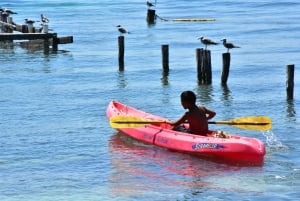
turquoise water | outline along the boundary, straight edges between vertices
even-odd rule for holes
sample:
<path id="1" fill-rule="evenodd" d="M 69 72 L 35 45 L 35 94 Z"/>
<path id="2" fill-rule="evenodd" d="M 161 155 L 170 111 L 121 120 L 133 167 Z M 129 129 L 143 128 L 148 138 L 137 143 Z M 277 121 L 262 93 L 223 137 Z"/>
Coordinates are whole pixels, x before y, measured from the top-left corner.
<path id="1" fill-rule="evenodd" d="M 74 36 L 74 44 L 59 45 L 59 52 L 46 54 L 40 49 L 25 49 L 18 46 L 0 47 L 0 200 L 215 200 L 295 200 L 299 197 L 300 175 L 299 142 L 300 79 L 298 69 L 300 65 L 299 47 L 300 21 L 298 1 L 176 1 L 157 1 L 156 13 L 165 19 L 186 18 L 216 18 L 214 22 L 175 23 L 171 21 L 165 22 L 158 20 L 154 26 L 148 26 L 145 20 L 147 9 L 144 1 L 90 1 L 59 1 L 3 0 L 0 4 L 19 13 L 12 17 L 16 23 L 23 23 L 25 18 L 39 19 L 41 12 L 50 19 L 49 27 L 60 36 Z M 108 102 L 114 99 L 154 114 L 176 119 L 184 112 L 180 105 L 179 94 L 189 88 L 197 93 L 199 103 L 215 110 L 218 114 L 213 120 L 222 120 L 251 115 L 264 115 L 272 117 L 273 125 L 271 132 L 248 131 L 228 126 L 215 125 L 210 127 L 257 138 L 265 142 L 267 149 L 264 166 L 260 167 L 237 167 L 211 161 L 142 144 L 125 137 L 109 127 L 105 112 Z M 225 38 L 242 48 L 231 50 L 231 68 L 227 87 L 220 86 L 223 53 L 227 50 L 221 45 L 211 47 L 213 83 L 208 85 L 197 85 L 195 49 L 204 46 L 196 39 L 202 35 L 217 41 Z M 132 33 L 125 36 L 125 72 L 118 72 L 117 38 L 119 34 L 115 28 L 120 23 Z M 287 64 L 295 64 L 295 87 L 294 100 L 287 102 L 285 86 Z M 161 62 L 161 44 L 169 44 L 170 58 L 170 74 L 163 78 Z"/>

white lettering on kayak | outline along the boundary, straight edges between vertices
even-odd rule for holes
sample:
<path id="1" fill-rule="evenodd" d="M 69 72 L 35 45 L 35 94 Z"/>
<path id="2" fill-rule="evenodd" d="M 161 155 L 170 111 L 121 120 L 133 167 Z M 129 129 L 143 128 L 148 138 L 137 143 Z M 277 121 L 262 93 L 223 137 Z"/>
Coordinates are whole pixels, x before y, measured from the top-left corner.
<path id="1" fill-rule="evenodd" d="M 220 144 L 212 143 L 196 143 L 198 144 L 194 144 L 192 147 L 192 149 L 196 150 L 199 149 L 221 149 L 225 148 L 225 146 Z"/>

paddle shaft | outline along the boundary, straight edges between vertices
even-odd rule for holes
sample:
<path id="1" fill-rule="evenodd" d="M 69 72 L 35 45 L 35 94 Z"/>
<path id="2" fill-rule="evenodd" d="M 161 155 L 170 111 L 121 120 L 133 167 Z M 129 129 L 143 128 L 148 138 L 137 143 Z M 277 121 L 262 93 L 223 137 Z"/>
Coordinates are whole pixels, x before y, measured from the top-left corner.
<path id="1" fill-rule="evenodd" d="M 212 122 L 208 122 L 208 124 L 217 124 L 232 125 L 267 125 L 270 123 L 264 122 L 238 122 L 222 121 L 216 121 Z"/>
<path id="2" fill-rule="evenodd" d="M 249 116 L 247 117 L 241 117 L 226 121 L 221 121 L 207 122 L 210 124 L 216 124 L 231 125 L 239 128 L 251 130 L 270 130 L 272 125 L 271 119 L 269 117 L 263 116 Z M 133 116 L 128 116 L 124 115 L 126 116 L 114 116 L 110 118 L 110 123 L 111 127 L 116 128 L 131 128 L 138 127 L 149 124 L 162 123 L 170 124 L 168 121 L 164 120 L 154 120 Z"/>

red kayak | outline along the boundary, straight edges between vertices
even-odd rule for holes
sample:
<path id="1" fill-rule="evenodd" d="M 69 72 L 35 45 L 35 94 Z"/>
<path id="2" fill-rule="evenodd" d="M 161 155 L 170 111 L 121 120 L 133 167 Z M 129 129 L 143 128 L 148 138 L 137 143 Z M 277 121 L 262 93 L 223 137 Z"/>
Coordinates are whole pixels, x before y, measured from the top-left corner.
<path id="1" fill-rule="evenodd" d="M 106 112 L 112 127 L 129 136 L 137 140 L 145 143 L 154 144 L 154 145 L 172 150 L 188 153 L 215 159 L 219 159 L 231 162 L 235 162 L 243 164 L 256 165 L 262 165 L 264 160 L 265 150 L 264 143 L 258 139 L 240 136 L 221 132 L 219 131 L 209 131 L 208 136 L 203 136 L 176 131 L 172 130 L 172 126 L 164 122 L 168 119 L 162 117 L 156 116 L 126 105 L 116 101 L 111 101 L 108 106 Z M 115 121 L 111 119 L 120 119 L 125 121 Z M 137 121 L 137 119 L 141 119 L 144 121 Z"/>

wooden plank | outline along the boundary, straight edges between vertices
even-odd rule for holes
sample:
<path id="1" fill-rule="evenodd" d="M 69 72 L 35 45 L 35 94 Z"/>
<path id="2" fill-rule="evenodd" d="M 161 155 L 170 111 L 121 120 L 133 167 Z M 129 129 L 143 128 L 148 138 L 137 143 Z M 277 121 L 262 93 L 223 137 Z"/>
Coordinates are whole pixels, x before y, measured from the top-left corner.
<path id="1" fill-rule="evenodd" d="M 174 22 L 203 22 L 212 21 L 216 21 L 216 19 L 212 18 L 182 18 L 178 19 L 173 19 Z"/>
<path id="2" fill-rule="evenodd" d="M 58 44 L 62 44 L 73 43 L 73 36 L 66 36 L 64 37 L 59 37 L 58 40 Z"/>
<path id="3" fill-rule="evenodd" d="M 6 33 L 0 33 L 0 41 L 3 40 L 27 40 L 44 39 L 48 39 L 52 38 L 57 37 L 57 34 L 55 33 L 24 33 L 20 34 Z"/>

